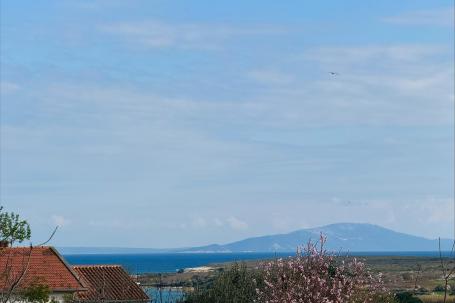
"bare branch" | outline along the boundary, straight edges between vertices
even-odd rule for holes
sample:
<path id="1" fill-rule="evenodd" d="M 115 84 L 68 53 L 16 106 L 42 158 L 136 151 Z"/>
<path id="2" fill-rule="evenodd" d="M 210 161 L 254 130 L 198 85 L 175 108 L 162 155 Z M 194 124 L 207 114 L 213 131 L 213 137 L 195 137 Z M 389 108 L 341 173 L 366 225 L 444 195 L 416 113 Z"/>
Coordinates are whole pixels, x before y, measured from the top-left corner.
<path id="1" fill-rule="evenodd" d="M 56 233 L 59 227 L 60 226 L 56 226 L 48 239 L 44 242 L 38 245 L 35 246 L 43 246 L 50 242 Z"/>

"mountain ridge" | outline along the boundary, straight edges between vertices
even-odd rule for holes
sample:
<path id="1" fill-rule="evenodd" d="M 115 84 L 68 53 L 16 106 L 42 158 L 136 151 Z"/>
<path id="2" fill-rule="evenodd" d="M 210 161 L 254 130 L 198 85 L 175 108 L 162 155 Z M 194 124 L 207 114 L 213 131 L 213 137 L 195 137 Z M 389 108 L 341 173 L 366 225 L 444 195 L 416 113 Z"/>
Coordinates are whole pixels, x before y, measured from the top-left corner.
<path id="1" fill-rule="evenodd" d="M 326 249 L 336 251 L 367 252 L 434 251 L 438 251 L 438 240 L 426 238 L 395 231 L 381 226 L 367 223 L 336 223 L 318 227 L 297 230 L 286 233 L 252 237 L 224 244 L 213 244 L 193 247 L 168 249 L 138 248 L 104 248 L 105 253 L 224 253 L 261 252 L 295 252 L 298 246 L 304 245 L 310 240 L 317 241 L 322 233 L 327 238 Z M 73 253 L 78 254 L 84 251 L 83 247 L 76 248 L 62 247 L 63 253 Z M 450 250 L 454 240 L 446 239 L 441 239 L 441 245 L 444 250 Z M 103 253 L 103 248 L 86 248 L 86 251 L 91 251 L 91 253 Z"/>

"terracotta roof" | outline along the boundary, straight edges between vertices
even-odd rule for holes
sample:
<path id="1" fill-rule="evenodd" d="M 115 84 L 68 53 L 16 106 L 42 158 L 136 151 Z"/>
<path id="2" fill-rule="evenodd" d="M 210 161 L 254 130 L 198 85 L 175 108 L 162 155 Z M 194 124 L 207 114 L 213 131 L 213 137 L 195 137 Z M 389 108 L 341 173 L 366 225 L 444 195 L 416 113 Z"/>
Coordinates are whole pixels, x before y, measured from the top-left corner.
<path id="1" fill-rule="evenodd" d="M 77 301 L 82 302 L 118 302 L 122 301 L 133 302 L 149 302 L 150 300 L 143 290 L 136 284 L 125 270 L 120 265 L 92 265 L 90 266 L 74 266 L 73 268 L 84 281 L 88 288 L 88 291 L 82 291 L 77 293 Z"/>
<path id="2" fill-rule="evenodd" d="M 9 289 L 13 283 L 19 280 L 20 276 L 23 275 L 23 277 L 18 285 L 17 289 L 25 288 L 34 283 L 38 283 L 48 285 L 52 291 L 61 291 L 74 292 L 85 288 L 77 275 L 58 252 L 52 247 L 10 247 L 10 248 L 0 248 L 0 291 Z"/>

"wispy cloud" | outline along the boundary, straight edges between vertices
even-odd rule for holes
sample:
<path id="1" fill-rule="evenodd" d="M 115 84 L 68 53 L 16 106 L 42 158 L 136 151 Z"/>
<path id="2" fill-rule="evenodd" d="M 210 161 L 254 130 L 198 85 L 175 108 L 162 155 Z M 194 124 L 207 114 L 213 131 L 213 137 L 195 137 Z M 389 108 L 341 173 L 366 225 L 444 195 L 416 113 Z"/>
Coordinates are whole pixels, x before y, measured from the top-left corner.
<path id="1" fill-rule="evenodd" d="M 420 26 L 435 26 L 454 27 L 454 7 L 445 7 L 447 8 L 430 9 L 426 10 L 422 10 L 407 12 L 399 15 L 383 18 L 383 21 L 389 23 L 401 25 Z"/>
<path id="2" fill-rule="evenodd" d="M 426 59 L 442 54 L 446 54 L 450 51 L 447 47 L 439 45 L 434 45 L 416 44 L 412 45 L 406 44 L 390 44 L 388 45 L 349 46 L 325 47 L 311 49 L 305 52 L 304 56 L 306 59 L 313 60 L 322 64 L 334 64 L 337 66 L 341 64 L 348 66 L 352 64 L 368 64 L 371 68 L 375 67 L 376 60 L 380 60 L 383 62 L 388 62 L 392 61 L 396 63 L 406 64 L 406 63 L 419 61 L 425 58 Z"/>
<path id="3" fill-rule="evenodd" d="M 224 48 L 226 42 L 232 39 L 240 37 L 245 37 L 271 35 L 279 35 L 287 32 L 288 30 L 282 27 L 266 26 L 252 26 L 246 27 L 218 24 L 200 24 L 196 23 L 188 24 L 175 24 L 158 21 L 146 21 L 142 22 L 126 22 L 110 24 L 100 26 L 100 31 L 124 39 L 134 47 L 134 45 L 149 48 L 165 48 L 170 47 L 188 49 L 213 50 Z"/>
<path id="4" fill-rule="evenodd" d="M 267 121 L 285 121 L 288 125 L 294 122 L 318 125 L 331 125 L 362 124 L 377 125 L 392 124 L 396 125 L 453 124 L 452 98 L 453 92 L 452 80 L 453 73 L 450 50 L 436 45 L 378 45 L 380 46 L 319 48 L 309 49 L 303 55 L 303 62 L 295 62 L 295 67 L 288 70 L 289 76 L 297 78 L 291 87 L 285 87 L 281 84 L 271 83 L 259 93 L 261 102 L 257 109 L 261 115 L 268 115 Z M 303 71 L 316 63 L 318 67 L 319 74 L 313 78 L 307 77 Z M 336 77 L 329 75 L 328 71 L 335 71 L 340 74 Z M 413 115 L 406 114 L 412 108 Z"/>
<path id="5" fill-rule="evenodd" d="M 241 220 L 236 217 L 230 217 L 226 220 L 230 227 L 235 230 L 243 230 L 248 229 L 248 224 L 245 222 Z"/>
<path id="6" fill-rule="evenodd" d="M 53 215 L 52 218 L 53 223 L 58 226 L 61 227 L 67 226 L 67 225 L 71 224 L 71 220 L 61 215 Z"/>
<path id="7" fill-rule="evenodd" d="M 248 229 L 248 224 L 244 221 L 235 216 L 230 216 L 225 218 L 215 217 L 206 217 L 199 215 L 191 218 L 189 224 L 185 223 L 180 224 L 181 229 L 186 229 L 190 227 L 197 229 L 204 229 L 208 228 L 213 229 L 213 228 L 224 229 L 228 229 L 238 231 L 244 231 Z"/>
<path id="8" fill-rule="evenodd" d="M 0 81 L 0 93 L 3 94 L 9 94 L 17 91 L 21 88 L 20 87 L 18 84 L 12 82 L 4 81 Z"/>

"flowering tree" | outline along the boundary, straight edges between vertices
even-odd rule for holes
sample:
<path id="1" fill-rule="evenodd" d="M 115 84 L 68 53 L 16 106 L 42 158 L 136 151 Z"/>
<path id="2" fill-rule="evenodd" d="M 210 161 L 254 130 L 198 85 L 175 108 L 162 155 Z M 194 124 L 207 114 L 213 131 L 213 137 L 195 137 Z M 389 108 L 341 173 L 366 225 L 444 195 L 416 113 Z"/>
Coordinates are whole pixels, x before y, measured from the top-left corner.
<path id="1" fill-rule="evenodd" d="M 329 253 L 324 248 L 326 239 L 321 235 L 319 244 L 309 242 L 302 253 L 300 249 L 295 257 L 280 259 L 263 264 L 263 270 L 265 287 L 257 288 L 258 298 L 257 302 L 266 303 L 347 303 L 388 302 L 391 298 L 382 286 L 381 275 L 374 276 L 367 271 L 364 264 L 355 259 L 342 258 Z"/>

